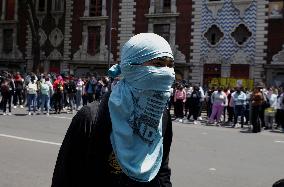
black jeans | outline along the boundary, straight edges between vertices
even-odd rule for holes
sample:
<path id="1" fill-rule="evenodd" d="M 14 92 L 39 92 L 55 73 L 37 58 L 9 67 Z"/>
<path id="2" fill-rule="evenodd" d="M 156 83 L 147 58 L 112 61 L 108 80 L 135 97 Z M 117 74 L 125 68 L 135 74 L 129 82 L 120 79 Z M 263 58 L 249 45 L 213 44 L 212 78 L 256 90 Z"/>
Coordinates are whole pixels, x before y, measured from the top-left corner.
<path id="1" fill-rule="evenodd" d="M 184 115 L 183 112 L 184 105 L 183 100 L 179 99 L 177 99 L 175 103 L 176 115 L 175 113 L 177 119 L 178 118 L 183 118 Z"/>
<path id="2" fill-rule="evenodd" d="M 16 107 L 17 103 L 18 101 L 20 106 L 21 104 L 22 106 L 22 91 L 24 90 L 20 89 L 16 89 L 15 94 L 14 92 L 13 103 Z"/>
<path id="3" fill-rule="evenodd" d="M 263 107 L 259 106 L 252 106 L 251 110 L 252 114 L 251 121 L 253 128 L 253 133 L 256 133 L 261 131 L 260 117 L 261 109 Z"/>
<path id="4" fill-rule="evenodd" d="M 10 113 L 11 111 L 11 102 L 12 94 L 10 93 L 6 93 L 2 95 L 2 99 L 3 103 L 2 102 L 3 106 L 3 112 L 6 113 L 6 107 L 8 103 L 8 108 Z"/>
<path id="5" fill-rule="evenodd" d="M 56 112 L 60 112 L 62 110 L 63 104 L 63 93 L 55 93 L 53 97 L 54 99 L 54 107 Z"/>
<path id="6" fill-rule="evenodd" d="M 194 120 L 198 120 L 197 119 L 199 115 L 199 113 L 201 106 L 199 105 L 193 105 L 189 107 L 189 113 L 187 119 L 190 119 L 191 115 L 193 115 Z"/>
<path id="7" fill-rule="evenodd" d="M 228 118 L 228 122 L 233 122 L 234 114 L 234 108 L 229 106 L 227 108 Z"/>

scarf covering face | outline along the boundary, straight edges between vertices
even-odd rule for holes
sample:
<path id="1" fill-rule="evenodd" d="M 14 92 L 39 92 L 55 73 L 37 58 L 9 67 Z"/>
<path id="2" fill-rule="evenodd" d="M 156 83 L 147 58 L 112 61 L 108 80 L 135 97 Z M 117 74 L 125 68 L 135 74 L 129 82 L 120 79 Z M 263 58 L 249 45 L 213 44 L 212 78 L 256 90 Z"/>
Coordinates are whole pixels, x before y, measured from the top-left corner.
<path id="1" fill-rule="evenodd" d="M 112 132 L 110 136 L 112 146 L 118 162 L 121 168 L 125 174 L 136 181 L 145 182 L 151 181 L 157 174 L 161 165 L 163 153 L 162 120 L 163 113 L 170 95 L 170 89 L 175 77 L 174 69 L 167 67 L 141 66 L 144 62 L 160 57 L 168 57 L 173 58 L 172 52 L 168 43 L 164 38 L 152 33 L 142 33 L 132 37 L 122 48 L 121 65 L 115 65 L 109 70 L 109 74 L 117 76 L 121 73 L 122 78 L 113 89 L 108 103 L 110 115 L 112 123 Z"/>

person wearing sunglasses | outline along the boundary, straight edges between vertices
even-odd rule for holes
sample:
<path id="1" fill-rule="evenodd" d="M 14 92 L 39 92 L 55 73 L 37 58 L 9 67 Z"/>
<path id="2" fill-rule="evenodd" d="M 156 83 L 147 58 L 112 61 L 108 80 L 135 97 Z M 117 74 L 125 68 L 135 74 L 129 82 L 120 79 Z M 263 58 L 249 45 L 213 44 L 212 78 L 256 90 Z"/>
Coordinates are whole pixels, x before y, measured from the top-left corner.
<path id="1" fill-rule="evenodd" d="M 52 187 L 79 186 L 137 187 L 171 187 L 171 171 L 169 167 L 169 157 L 172 138 L 172 124 L 170 114 L 167 106 L 170 96 L 170 90 L 175 78 L 173 53 L 170 46 L 166 40 L 160 36 L 153 33 L 141 33 L 130 38 L 123 47 L 121 53 L 121 62 L 111 67 L 108 72 L 111 77 L 119 77 L 119 81 L 113 86 L 112 91 L 104 95 L 100 103 L 96 103 L 83 107 L 74 117 L 66 134 L 59 152 L 53 175 L 52 183 Z"/>

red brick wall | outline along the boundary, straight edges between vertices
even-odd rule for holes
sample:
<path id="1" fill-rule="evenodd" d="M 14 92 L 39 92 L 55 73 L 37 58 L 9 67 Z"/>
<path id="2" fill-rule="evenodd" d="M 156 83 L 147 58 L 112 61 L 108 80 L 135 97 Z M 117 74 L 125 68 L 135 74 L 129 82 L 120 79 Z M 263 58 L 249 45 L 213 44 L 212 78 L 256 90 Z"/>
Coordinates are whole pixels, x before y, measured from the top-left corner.
<path id="1" fill-rule="evenodd" d="M 191 26 L 192 6 L 192 2 L 191 0 L 187 1 L 182 0 L 178 0 L 176 1 L 177 5 L 177 12 L 181 13 L 177 19 L 176 30 L 176 44 L 179 45 L 179 50 L 186 56 L 186 60 L 188 63 L 190 56 L 190 44 L 191 30 Z"/>
<path id="2" fill-rule="evenodd" d="M 150 0 L 135 0 L 136 2 L 136 10 L 135 27 L 135 34 L 144 33 L 148 31 L 148 21 L 146 17 L 145 16 L 149 11 L 150 4 Z"/>
<path id="3" fill-rule="evenodd" d="M 267 51 L 268 55 L 267 57 L 267 61 L 269 64 L 272 60 L 272 57 L 280 51 L 282 50 L 282 46 L 284 43 L 284 19 L 269 19 L 268 22 L 268 47 Z"/>
<path id="4" fill-rule="evenodd" d="M 118 48 L 118 30 L 119 12 L 119 7 L 120 9 L 119 3 L 122 1 L 120 0 L 113 0 L 112 22 L 112 29 L 113 27 L 112 34 L 111 50 L 113 55 L 114 61 L 117 61 L 118 56 L 117 52 L 118 52 L 117 46 Z M 106 37 L 105 42 L 106 40 L 106 45 L 108 44 L 109 40 L 109 32 L 108 34 L 109 28 L 107 24 L 106 31 Z M 108 15 L 109 17 L 110 7 L 110 1 L 106 1 L 107 16 Z"/>
<path id="5" fill-rule="evenodd" d="M 83 0 L 74 0 L 73 7 L 74 7 L 73 10 L 72 24 L 71 41 L 71 52 L 72 56 L 79 48 L 79 47 L 82 43 L 82 34 L 83 30 L 82 23 L 80 20 L 80 16 L 81 18 L 84 14 L 85 1 Z"/>

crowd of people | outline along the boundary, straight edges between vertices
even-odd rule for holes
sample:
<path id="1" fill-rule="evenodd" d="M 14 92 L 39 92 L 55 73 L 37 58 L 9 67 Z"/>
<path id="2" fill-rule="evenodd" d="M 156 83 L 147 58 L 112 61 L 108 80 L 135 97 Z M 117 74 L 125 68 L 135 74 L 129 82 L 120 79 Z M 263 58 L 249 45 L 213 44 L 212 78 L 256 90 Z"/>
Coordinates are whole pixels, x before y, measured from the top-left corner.
<path id="1" fill-rule="evenodd" d="M 246 125 L 252 125 L 254 132 L 260 132 L 262 128 L 269 129 L 276 124 L 275 128 L 278 128 L 284 131 L 284 94 L 283 87 L 274 87 L 266 88 L 261 84 L 255 86 L 254 90 L 244 89 L 240 86 L 231 89 L 219 87 L 213 87 L 205 90 L 199 85 L 191 85 L 184 83 L 174 83 L 171 89 L 171 98 L 169 102 L 169 109 L 173 108 L 175 120 L 178 122 L 187 123 L 192 122 L 197 125 L 200 121 L 204 121 L 202 111 L 206 112 L 207 124 L 212 124 L 220 126 L 225 125 L 229 125 L 235 128 L 239 123 L 242 128 Z M 71 75 L 59 75 L 43 74 L 37 75 L 33 73 L 29 73 L 24 76 L 17 72 L 14 74 L 7 72 L 2 72 L 0 77 L 1 93 L 2 98 L 0 105 L 3 111 L 3 115 L 12 115 L 12 108 L 22 108 L 27 107 L 27 112 L 29 116 L 37 113 L 49 115 L 51 110 L 58 115 L 63 111 L 72 113 L 91 102 L 100 100 L 101 96 L 111 89 L 111 82 L 107 76 L 104 76 L 99 78 L 94 76 L 78 77 Z"/>
<path id="2" fill-rule="evenodd" d="M 0 106 L 3 111 L 3 115 L 12 115 L 12 108 L 23 108 L 27 107 L 28 111 L 27 112 L 28 115 L 41 114 L 49 115 L 51 110 L 58 114 L 64 111 L 72 114 L 75 110 L 79 110 L 83 106 L 96 100 L 100 100 L 101 96 L 110 89 L 109 78 L 105 76 L 99 78 L 94 76 L 78 77 L 71 75 L 61 75 L 43 74 L 37 75 L 33 73 L 29 73 L 26 75 L 22 75 L 18 72 L 16 73 L 2 72 L 0 78 L 1 103 Z"/>
<path id="3" fill-rule="evenodd" d="M 204 124 L 212 124 L 220 126 L 229 125 L 233 128 L 240 124 L 242 128 L 246 125 L 252 125 L 253 129 L 253 132 L 260 132 L 262 128 L 269 129 L 275 127 L 281 129 L 284 133 L 284 93 L 283 87 L 273 87 L 267 88 L 262 84 L 257 84 L 253 90 L 244 89 L 240 86 L 231 89 L 219 87 L 213 87 L 206 90 L 197 85 L 191 85 L 179 83 L 180 84 L 174 84 L 171 91 L 171 101 L 169 104 L 169 108 L 174 105 L 174 115 L 177 122 L 187 123 L 191 121 L 195 124 L 198 124 L 202 119 L 202 111 L 206 111 L 207 122 Z"/>

